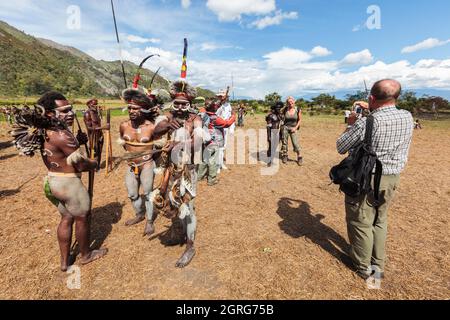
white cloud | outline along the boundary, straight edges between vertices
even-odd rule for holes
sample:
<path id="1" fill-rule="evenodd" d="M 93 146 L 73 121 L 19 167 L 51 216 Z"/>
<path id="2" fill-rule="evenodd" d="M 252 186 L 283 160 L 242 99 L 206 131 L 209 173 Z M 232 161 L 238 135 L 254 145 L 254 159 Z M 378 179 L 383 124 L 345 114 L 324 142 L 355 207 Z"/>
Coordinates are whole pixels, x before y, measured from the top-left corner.
<path id="1" fill-rule="evenodd" d="M 327 56 L 332 54 L 332 51 L 331 51 L 324 47 L 320 46 L 316 46 L 311 50 L 311 54 L 315 56 L 322 57 Z"/>
<path id="2" fill-rule="evenodd" d="M 341 62 L 342 65 L 363 65 L 371 63 L 373 61 L 373 57 L 371 53 L 368 49 L 366 49 L 359 52 L 351 53 L 345 56 L 343 60 Z"/>
<path id="3" fill-rule="evenodd" d="M 292 69 L 298 66 L 304 62 L 309 61 L 313 56 L 309 53 L 301 50 L 285 47 L 278 51 L 269 53 L 264 56 L 269 67 L 276 69 Z"/>
<path id="4" fill-rule="evenodd" d="M 269 92 L 277 91 L 284 96 L 290 95 L 299 96 L 309 93 L 329 92 L 360 89 L 365 78 L 368 85 L 382 78 L 394 78 L 399 80 L 406 89 L 424 89 L 429 88 L 450 90 L 450 60 L 423 59 L 414 64 L 404 60 L 388 63 L 381 61 L 375 61 L 368 49 L 319 62 L 313 60 L 332 51 L 320 46 L 301 50 L 293 48 L 268 49 L 267 53 L 253 59 L 245 58 L 246 54 L 234 59 L 231 55 L 221 59 L 211 59 L 201 51 L 202 43 L 206 44 L 203 48 L 215 49 L 221 46 L 221 42 L 215 43 L 211 35 L 218 34 L 220 30 L 211 18 L 198 15 L 198 19 L 189 19 L 197 7 L 192 7 L 188 10 L 176 10 L 164 8 L 154 8 L 152 12 L 158 19 L 148 19 L 149 8 L 140 0 L 138 8 L 125 5 L 126 1 L 117 1 L 119 31 L 126 32 L 122 37 L 124 48 L 123 54 L 124 59 L 138 63 L 146 56 L 156 53 L 162 56 L 148 60 L 145 67 L 152 70 L 162 67 L 161 74 L 168 79 L 175 79 L 180 76 L 182 44 L 180 40 L 189 32 L 190 46 L 194 49 L 188 57 L 188 80 L 195 85 L 201 84 L 210 89 L 216 90 L 230 84 L 232 74 L 234 75 L 235 95 L 262 98 Z M 63 0 L 49 5 L 50 1 L 45 0 L 39 5 L 30 0 L 21 0 L 17 3 L 0 1 L 0 17 L 28 33 L 76 47 L 99 59 L 118 60 L 119 56 L 117 46 L 111 26 L 111 12 L 104 9 L 104 4 L 96 1 L 80 1 L 83 5 L 83 19 L 82 30 L 75 32 L 65 29 L 66 16 L 56 14 L 65 10 L 69 0 Z M 275 1 L 223 1 L 223 17 L 237 16 L 234 20 L 239 20 L 241 15 L 253 16 L 257 19 L 276 13 Z M 164 39 L 164 48 L 159 48 L 150 42 L 145 43 L 147 47 L 142 49 L 142 42 L 132 42 L 125 37 L 129 33 Z M 267 8 L 248 8 L 250 4 L 267 2 Z M 189 30 L 182 28 L 189 21 Z M 233 9 L 233 4 L 239 8 Z M 212 3 L 220 1 L 208 1 Z"/>
<path id="5" fill-rule="evenodd" d="M 284 48 L 278 51 L 266 54 L 263 60 L 246 60 L 242 59 L 234 61 L 217 59 L 201 60 L 188 59 L 188 81 L 195 85 L 201 85 L 212 90 L 216 90 L 230 84 L 232 74 L 234 75 L 235 95 L 240 96 L 250 96 L 256 98 L 263 98 L 267 93 L 276 91 L 285 96 L 291 95 L 300 96 L 311 93 L 344 91 L 361 89 L 363 79 L 367 80 L 368 86 L 380 79 L 387 78 L 393 78 L 399 80 L 404 88 L 413 89 L 433 88 L 437 89 L 450 90 L 450 59 L 446 60 L 423 59 L 414 64 L 404 60 L 388 64 L 382 61 L 363 66 L 350 72 L 343 71 L 341 62 L 337 61 L 314 62 L 312 56 L 306 51 L 288 48 Z M 134 49 L 124 50 L 124 59 L 138 63 L 147 55 L 156 52 L 162 56 L 148 61 L 145 67 L 152 70 L 162 67 L 161 74 L 169 79 L 175 79 L 179 77 L 181 62 L 181 54 L 153 47 L 148 47 L 144 49 Z M 107 60 L 117 60 L 117 50 L 99 49 L 88 53 L 97 58 L 103 58 Z"/>
<path id="6" fill-rule="evenodd" d="M 220 45 L 218 45 L 214 43 L 202 43 L 201 46 L 200 50 L 203 51 L 214 51 L 221 48 Z"/>
<path id="7" fill-rule="evenodd" d="M 277 10 L 273 16 L 266 16 L 260 19 L 258 19 L 248 25 L 251 27 L 255 27 L 260 30 L 261 30 L 269 26 L 275 25 L 279 25 L 283 22 L 282 21 L 286 19 L 293 20 L 298 18 L 298 13 L 296 12 L 282 12 L 281 10 Z"/>
<path id="8" fill-rule="evenodd" d="M 127 38 L 128 41 L 138 43 L 151 43 L 156 44 L 161 42 L 161 40 L 159 39 L 153 38 L 149 38 L 149 39 L 134 35 L 128 35 Z"/>
<path id="9" fill-rule="evenodd" d="M 220 0 L 208 0 L 206 6 L 213 12 L 217 15 L 220 21 L 233 21 L 240 20 L 242 15 L 263 15 L 268 14 L 276 10 L 275 0 L 226 0 L 228 1 Z"/>
<path id="10" fill-rule="evenodd" d="M 404 53 L 408 53 L 417 52 L 415 51 L 430 49 L 436 47 L 442 46 L 447 44 L 450 43 L 450 39 L 443 41 L 438 40 L 440 39 L 433 38 L 429 38 L 421 42 L 411 46 L 404 47 L 401 52 Z"/>
<path id="11" fill-rule="evenodd" d="M 200 49 L 202 51 L 209 51 L 209 52 L 222 49 L 228 49 L 232 48 L 239 49 L 243 49 L 240 47 L 235 47 L 228 45 L 219 44 L 211 42 L 206 42 L 201 44 Z"/>
<path id="12" fill-rule="evenodd" d="M 439 66 L 441 65 L 441 61 L 432 59 L 422 59 L 416 63 L 416 66 L 423 68 L 429 68 Z"/>
<path id="13" fill-rule="evenodd" d="M 191 0 L 181 0 L 181 4 L 184 9 L 185 9 L 189 8 L 191 4 Z"/>

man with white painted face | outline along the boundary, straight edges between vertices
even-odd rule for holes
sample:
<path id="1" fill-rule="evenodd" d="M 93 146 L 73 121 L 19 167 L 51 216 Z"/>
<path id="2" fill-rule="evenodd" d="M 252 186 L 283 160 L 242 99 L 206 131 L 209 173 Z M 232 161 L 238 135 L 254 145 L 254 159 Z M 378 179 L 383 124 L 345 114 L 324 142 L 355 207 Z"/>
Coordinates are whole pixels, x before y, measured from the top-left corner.
<path id="1" fill-rule="evenodd" d="M 55 119 L 57 124 L 45 129 L 44 139 L 41 151 L 43 161 L 48 169 L 48 175 L 45 180 L 45 193 L 49 200 L 56 205 L 61 215 L 61 221 L 57 229 L 57 233 L 61 256 L 61 270 L 66 271 L 69 265 L 69 258 L 72 239 L 72 229 L 75 222 L 75 235 L 78 242 L 81 254 L 81 264 L 86 264 L 104 256 L 108 249 L 90 250 L 90 231 L 89 220 L 91 199 L 81 180 L 82 173 L 97 168 L 97 161 L 88 159 L 80 150 L 80 142 L 85 143 L 87 139 L 86 135 L 78 133 L 78 140 L 69 129 L 73 124 L 75 116 L 73 108 L 64 96 L 57 92 L 48 92 L 38 100 L 37 104 L 45 109 L 45 117 Z"/>
<path id="2" fill-rule="evenodd" d="M 183 233 L 180 241 L 187 244 L 185 250 L 176 263 L 176 267 L 184 268 L 191 262 L 196 252 L 194 245 L 197 226 L 195 207 L 195 200 L 197 193 L 197 177 L 196 168 L 197 156 L 201 156 L 201 149 L 206 136 L 202 128 L 202 119 L 191 105 L 197 94 L 196 89 L 183 79 L 171 83 L 170 92 L 172 99 L 172 107 L 170 112 L 156 120 L 155 136 L 169 135 L 169 141 L 165 147 L 168 156 L 166 162 L 161 185 L 153 194 L 153 200 L 157 208 L 168 218 L 172 219 L 173 224 L 182 223 Z M 177 244 L 177 240 L 172 233 L 171 244 Z"/>

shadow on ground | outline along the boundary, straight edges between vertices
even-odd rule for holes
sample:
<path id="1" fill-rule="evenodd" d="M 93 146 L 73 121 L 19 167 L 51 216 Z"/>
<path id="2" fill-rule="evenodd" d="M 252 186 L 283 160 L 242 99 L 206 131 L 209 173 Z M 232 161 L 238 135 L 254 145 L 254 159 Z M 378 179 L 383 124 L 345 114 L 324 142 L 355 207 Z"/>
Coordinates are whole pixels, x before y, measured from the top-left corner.
<path id="1" fill-rule="evenodd" d="M 117 202 L 113 202 L 102 207 L 94 208 L 92 212 L 91 229 L 91 246 L 93 249 L 97 249 L 101 247 L 106 239 L 112 231 L 112 226 L 117 223 L 121 220 L 123 208 L 124 204 Z"/>
<path id="2" fill-rule="evenodd" d="M 315 244 L 319 245 L 322 249 L 326 251 L 335 258 L 351 269 L 351 261 L 347 254 L 349 249 L 349 245 L 343 237 L 330 227 L 321 221 L 326 217 L 319 213 L 315 214 L 311 212 L 310 205 L 306 202 L 289 198 L 281 198 L 278 202 L 277 214 L 283 219 L 279 224 L 280 229 L 291 237 L 296 238 L 305 237 Z"/>

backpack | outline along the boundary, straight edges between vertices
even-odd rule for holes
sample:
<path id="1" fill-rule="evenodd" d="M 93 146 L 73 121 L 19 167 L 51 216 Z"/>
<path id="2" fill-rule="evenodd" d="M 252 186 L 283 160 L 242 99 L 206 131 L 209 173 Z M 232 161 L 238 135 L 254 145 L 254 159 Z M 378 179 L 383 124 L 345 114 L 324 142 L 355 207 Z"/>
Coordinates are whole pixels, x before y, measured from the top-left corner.
<path id="1" fill-rule="evenodd" d="M 347 195 L 354 198 L 366 195 L 373 191 L 374 198 L 373 206 L 375 207 L 376 213 L 374 225 L 378 217 L 378 207 L 381 205 L 379 188 L 382 174 L 382 165 L 372 147 L 372 134 L 374 119 L 372 115 L 367 117 L 365 136 L 363 142 L 356 146 L 349 155 L 337 165 L 331 168 L 329 175 L 332 183 L 340 185 L 339 189 Z M 372 175 L 374 179 L 374 186 L 373 190 L 371 185 Z"/>

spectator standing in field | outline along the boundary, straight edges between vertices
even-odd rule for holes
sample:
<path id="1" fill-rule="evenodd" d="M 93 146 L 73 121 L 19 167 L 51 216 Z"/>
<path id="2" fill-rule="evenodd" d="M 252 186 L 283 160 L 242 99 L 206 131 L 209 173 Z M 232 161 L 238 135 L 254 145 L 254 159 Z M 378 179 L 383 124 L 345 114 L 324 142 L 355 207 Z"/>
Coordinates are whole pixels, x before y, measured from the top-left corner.
<path id="1" fill-rule="evenodd" d="M 295 105 L 295 100 L 293 97 L 289 97 L 286 102 L 286 108 L 283 115 L 284 123 L 282 130 L 282 142 L 281 155 L 282 161 L 285 165 L 288 160 L 288 146 L 289 138 L 291 139 L 294 151 L 297 155 L 297 164 L 300 165 L 303 163 L 303 158 L 300 153 L 301 149 L 298 141 L 297 132 L 300 128 L 302 117 L 302 113 L 301 108 L 297 108 Z"/>
<path id="2" fill-rule="evenodd" d="M 247 113 L 243 104 L 241 104 L 238 109 L 238 122 L 237 126 L 242 127 L 244 126 L 244 117 L 246 113 Z"/>
<path id="3" fill-rule="evenodd" d="M 382 174 L 380 187 L 381 203 L 378 209 L 378 215 L 373 205 L 374 201 L 373 192 L 357 198 L 345 196 L 345 206 L 348 235 L 351 247 L 349 253 L 358 275 L 365 279 L 372 275 L 373 271 L 378 272 L 380 277 L 384 277 L 384 270 L 386 257 L 385 248 L 387 229 L 387 215 L 388 209 L 399 185 L 399 177 L 406 164 L 414 125 L 411 113 L 405 110 L 396 109 L 396 103 L 401 91 L 401 84 L 394 80 L 382 80 L 375 83 L 371 90 L 369 100 L 369 108 L 374 119 L 372 134 L 372 147 L 382 164 Z M 364 140 L 367 117 L 358 117 L 354 111 L 349 117 L 347 130 L 337 139 L 337 149 L 340 154 L 345 154 Z"/>
<path id="4" fill-rule="evenodd" d="M 217 155 L 218 156 L 217 160 L 217 164 L 218 168 L 217 173 L 220 173 L 221 169 L 226 170 L 228 169 L 225 164 L 225 152 L 227 145 L 228 138 L 234 134 L 235 126 L 234 120 L 232 125 L 224 128 L 224 142 L 223 146 L 219 148 Z M 216 94 L 217 99 L 221 101 L 225 101 L 220 107 L 217 111 L 218 118 L 221 118 L 226 121 L 232 117 L 233 112 L 232 107 L 228 99 L 227 92 L 223 90 Z"/>

